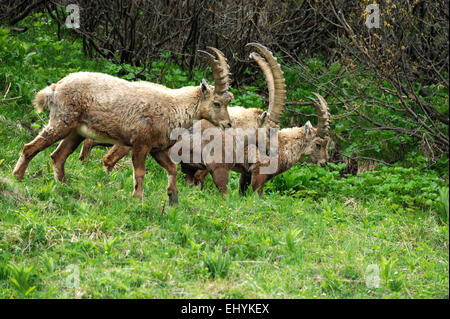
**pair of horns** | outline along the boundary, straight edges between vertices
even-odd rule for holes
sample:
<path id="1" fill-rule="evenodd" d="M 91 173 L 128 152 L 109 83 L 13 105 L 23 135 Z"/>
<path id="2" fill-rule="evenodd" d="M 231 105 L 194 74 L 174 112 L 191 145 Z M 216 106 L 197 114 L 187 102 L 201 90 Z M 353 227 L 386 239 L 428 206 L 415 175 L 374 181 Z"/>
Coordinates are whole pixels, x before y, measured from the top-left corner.
<path id="1" fill-rule="evenodd" d="M 222 52 L 216 48 L 212 47 L 207 47 L 208 49 L 213 50 L 217 57 L 217 61 L 213 55 L 208 52 L 200 50 L 198 51 L 206 55 L 210 62 L 213 72 L 214 79 L 215 85 L 215 92 L 218 94 L 223 94 L 230 90 L 230 80 L 229 76 L 231 75 L 229 70 L 229 66 L 227 60 Z"/>
<path id="2" fill-rule="evenodd" d="M 330 120 L 330 116 L 329 109 L 327 103 L 323 97 L 319 94 L 317 93 L 313 93 L 317 98 L 317 100 L 311 99 L 312 100 L 318 114 L 317 135 L 322 138 L 328 135 L 329 131 L 330 123 L 329 125 Z"/>
<path id="3" fill-rule="evenodd" d="M 279 63 L 278 64 L 276 59 L 268 48 L 258 43 L 249 43 L 245 46 L 251 46 L 256 48 L 263 56 L 262 58 L 257 52 L 251 52 L 250 57 L 256 61 L 263 72 L 268 86 L 269 95 L 268 118 L 270 120 L 278 125 L 280 121 L 284 108 L 286 99 L 286 86 L 283 72 Z"/>

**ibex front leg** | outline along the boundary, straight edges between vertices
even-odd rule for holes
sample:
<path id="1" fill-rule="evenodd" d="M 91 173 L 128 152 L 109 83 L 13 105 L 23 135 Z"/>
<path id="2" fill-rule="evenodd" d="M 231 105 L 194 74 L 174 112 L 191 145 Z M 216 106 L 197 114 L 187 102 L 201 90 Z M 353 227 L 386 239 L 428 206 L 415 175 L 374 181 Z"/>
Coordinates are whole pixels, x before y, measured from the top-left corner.
<path id="1" fill-rule="evenodd" d="M 239 180 L 239 192 L 241 196 L 245 196 L 246 194 L 246 192 L 251 182 L 251 175 L 243 173 L 241 173 Z"/>
<path id="2" fill-rule="evenodd" d="M 121 146 L 117 144 L 113 146 L 103 158 L 103 163 L 104 167 L 107 172 L 111 172 L 114 167 L 118 161 L 128 154 L 130 152 L 131 148 L 127 146 Z"/>
<path id="3" fill-rule="evenodd" d="M 222 198 L 224 198 L 227 193 L 227 187 L 229 180 L 229 170 L 225 168 L 218 168 L 214 170 L 213 170 L 211 174 L 212 174 L 213 181 L 216 186 L 221 193 L 222 194 Z"/>
<path id="4" fill-rule="evenodd" d="M 269 176 L 268 175 L 258 174 L 253 174 L 251 178 L 251 180 L 252 190 L 254 191 L 258 190 L 258 194 L 261 198 L 263 194 L 263 192 L 264 184 L 269 180 Z"/>
<path id="5" fill-rule="evenodd" d="M 168 181 L 167 192 L 169 199 L 169 204 L 173 205 L 178 203 L 178 192 L 176 184 L 177 174 L 177 167 L 170 157 L 168 149 L 167 151 L 152 152 L 151 154 L 157 162 L 160 165 L 166 170 L 168 177 Z"/>

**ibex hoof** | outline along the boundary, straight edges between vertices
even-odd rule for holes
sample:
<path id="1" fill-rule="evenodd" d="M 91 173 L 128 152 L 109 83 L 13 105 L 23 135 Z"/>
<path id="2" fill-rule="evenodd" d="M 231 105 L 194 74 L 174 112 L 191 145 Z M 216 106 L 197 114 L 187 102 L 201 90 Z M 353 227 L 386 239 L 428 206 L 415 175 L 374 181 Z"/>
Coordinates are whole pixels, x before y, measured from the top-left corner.
<path id="1" fill-rule="evenodd" d="M 138 199 L 143 200 L 143 193 L 134 192 L 133 195 L 133 197 Z"/>
<path id="2" fill-rule="evenodd" d="M 107 166 L 103 166 L 103 168 L 106 173 L 110 173 L 113 169 L 113 167 Z"/>
<path id="3" fill-rule="evenodd" d="M 14 171 L 13 174 L 16 178 L 18 181 L 22 180 L 22 179 L 24 175 L 17 171 Z"/>
<path id="4" fill-rule="evenodd" d="M 168 190 L 169 204 L 170 205 L 177 205 L 178 203 L 178 198 L 177 194 L 174 194 L 172 190 Z"/>

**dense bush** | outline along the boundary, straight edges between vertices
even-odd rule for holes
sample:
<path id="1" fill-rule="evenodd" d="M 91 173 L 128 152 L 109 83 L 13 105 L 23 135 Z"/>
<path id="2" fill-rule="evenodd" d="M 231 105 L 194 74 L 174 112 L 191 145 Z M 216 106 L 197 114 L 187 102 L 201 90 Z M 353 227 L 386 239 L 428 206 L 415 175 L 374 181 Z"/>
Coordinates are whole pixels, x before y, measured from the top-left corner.
<path id="1" fill-rule="evenodd" d="M 261 84 L 261 77 L 254 64 L 249 64 L 247 42 L 259 40 L 281 56 L 287 79 L 289 110 L 284 116 L 284 126 L 301 125 L 315 116 L 308 98 L 314 90 L 321 93 L 331 105 L 333 136 L 336 146 L 332 157 L 335 162 L 349 160 L 356 166 L 359 161 L 368 159 L 389 164 L 399 162 L 411 166 L 423 156 L 429 159 L 428 165 L 443 169 L 448 165 L 449 137 L 448 68 L 448 1 L 388 1 L 379 3 L 380 27 L 368 29 L 365 21 L 371 13 L 365 9 L 373 2 L 367 0 L 358 2 L 341 0 L 319 1 L 310 0 L 281 2 L 242 1 L 184 1 L 175 6 L 166 1 L 69 1 L 79 5 L 81 17 L 79 29 L 68 29 L 63 26 L 68 13 L 64 9 L 69 2 L 40 0 L 17 2 L 3 0 L 4 5 L 0 10 L 0 24 L 29 28 L 21 20 L 35 12 L 42 12 L 57 25 L 52 28 L 58 39 L 78 39 L 84 53 L 91 58 L 100 57 L 117 63 L 101 69 L 131 79 L 147 79 L 166 83 L 170 86 L 180 83 L 196 83 L 200 76 L 195 67 L 206 61 L 198 57 L 197 50 L 210 45 L 222 49 L 228 57 L 234 76 L 233 87 L 248 93 L 233 102 L 249 107 L 262 105 L 257 95 L 262 93 L 253 88 L 255 81 Z M 44 40 L 44 45 L 59 46 L 58 42 L 50 44 Z M 70 63 L 66 61 L 66 71 L 72 70 Z M 56 74 L 49 69 L 50 78 Z"/>

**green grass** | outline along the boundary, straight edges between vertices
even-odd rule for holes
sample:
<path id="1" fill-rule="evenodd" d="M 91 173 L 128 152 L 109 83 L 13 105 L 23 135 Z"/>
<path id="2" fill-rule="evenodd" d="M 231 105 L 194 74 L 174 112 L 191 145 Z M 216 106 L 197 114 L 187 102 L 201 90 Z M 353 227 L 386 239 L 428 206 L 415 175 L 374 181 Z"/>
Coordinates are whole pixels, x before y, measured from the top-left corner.
<path id="1" fill-rule="evenodd" d="M 123 67 L 104 61 L 88 61 L 82 56 L 79 44 L 60 41 L 58 48 L 41 43 L 53 43 L 55 39 L 44 34 L 55 32 L 52 26 L 45 23 L 20 35 L 0 35 L 0 87 L 12 83 L 8 99 L 0 100 L 0 248 L 0 298 L 326 298 L 449 298 L 448 201 L 448 175 L 443 179 L 439 174 L 420 165 L 414 168 L 380 166 L 379 170 L 345 178 L 338 177 L 341 166 L 331 165 L 324 169 L 301 164 L 269 183 L 265 196 L 261 198 L 250 192 L 244 198 L 238 195 L 238 175 L 233 173 L 229 187 L 230 193 L 223 201 L 208 175 L 204 191 L 187 186 L 179 173 L 179 204 L 175 207 L 167 206 L 165 188 L 168 181 L 163 170 L 152 160 L 148 158 L 143 203 L 132 198 L 133 179 L 129 156 L 108 175 L 102 170 L 101 159 L 105 149 L 94 149 L 87 166 L 78 161 L 79 148 L 66 162 L 67 185 L 54 181 L 50 156 L 56 145 L 38 154 L 31 162 L 23 181 L 17 183 L 11 173 L 23 145 L 32 139 L 47 120 L 47 115 L 36 115 L 30 104 L 34 92 L 74 70 L 90 70 L 114 73 Z M 174 68 L 162 82 L 176 86 L 186 81 L 184 73 Z M 379 274 L 379 288 L 366 285 L 366 279 L 375 266 Z M 243 92 L 251 93 L 253 89 L 244 88 Z M 198 79 L 206 75 L 198 71 Z"/>
<path id="2" fill-rule="evenodd" d="M 316 200 L 272 193 L 261 199 L 253 194 L 243 198 L 237 194 L 237 177 L 233 176 L 230 195 L 223 201 L 209 178 L 204 192 L 186 186 L 180 181 L 180 204 L 176 207 L 165 206 L 165 173 L 152 161 L 148 161 L 148 173 L 145 185 L 145 202 L 131 200 L 132 172 L 129 162 L 108 176 L 102 170 L 100 152 L 95 152 L 88 166 L 82 166 L 74 156 L 66 164 L 70 184 L 64 185 L 55 182 L 47 166 L 50 151 L 45 151 L 34 159 L 23 182 L 17 183 L 9 175 L 15 162 L 8 160 L 2 165 L 1 194 L 0 259 L 2 265 L 22 265 L 33 268 L 25 287 L 37 287 L 28 295 L 35 298 L 57 297 L 130 298 L 152 297 L 159 298 L 203 297 L 288 298 L 448 298 L 448 225 L 441 224 L 433 211 L 397 211 L 382 198 L 364 202 L 334 193 Z M 0 279 L 0 295 L 5 298 L 22 296 L 23 292 L 10 282 L 11 275 L 6 267 Z M 376 289 L 367 288 L 365 282 L 366 268 L 373 264 L 380 266 L 382 285 Z M 79 267 L 79 288 L 65 287 L 70 264 Z"/>

